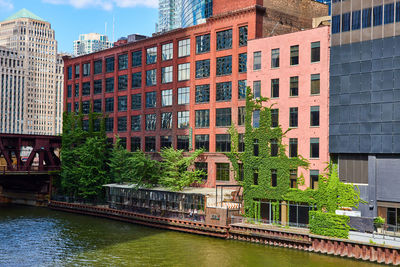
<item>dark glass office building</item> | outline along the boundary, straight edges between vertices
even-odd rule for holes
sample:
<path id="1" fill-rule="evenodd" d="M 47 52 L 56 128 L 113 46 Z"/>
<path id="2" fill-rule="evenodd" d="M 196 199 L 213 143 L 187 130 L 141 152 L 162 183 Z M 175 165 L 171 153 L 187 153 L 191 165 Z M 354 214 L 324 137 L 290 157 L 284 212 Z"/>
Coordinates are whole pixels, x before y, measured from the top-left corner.
<path id="1" fill-rule="evenodd" d="M 199 24 L 205 22 L 205 19 L 211 17 L 213 13 L 213 1 L 211 0 L 182 0 L 181 26 L 184 28 L 187 27 Z"/>

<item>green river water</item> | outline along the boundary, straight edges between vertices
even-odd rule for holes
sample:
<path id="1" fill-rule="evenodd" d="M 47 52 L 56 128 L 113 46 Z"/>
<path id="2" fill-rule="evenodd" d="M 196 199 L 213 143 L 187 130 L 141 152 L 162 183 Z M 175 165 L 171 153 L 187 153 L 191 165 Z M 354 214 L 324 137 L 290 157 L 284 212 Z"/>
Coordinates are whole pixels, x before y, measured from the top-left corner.
<path id="1" fill-rule="evenodd" d="M 151 228 L 105 219 L 78 215 L 55 211 L 44 208 L 39 208 L 9 205 L 1 205 L 0 210 L 0 266 L 149 266 L 203 266 L 207 267 L 240 266 L 261 266 L 284 267 L 288 266 L 337 267 L 345 266 L 358 267 L 379 266 L 375 264 L 336 257 L 303 252 L 292 249 L 279 248 L 237 241 L 226 240 Z"/>

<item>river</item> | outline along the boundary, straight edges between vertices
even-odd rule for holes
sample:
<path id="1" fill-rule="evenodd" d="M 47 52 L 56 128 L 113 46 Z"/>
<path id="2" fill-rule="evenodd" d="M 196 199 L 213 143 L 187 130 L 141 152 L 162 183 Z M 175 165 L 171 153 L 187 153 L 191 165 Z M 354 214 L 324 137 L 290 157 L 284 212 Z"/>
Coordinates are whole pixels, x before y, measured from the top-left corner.
<path id="1" fill-rule="evenodd" d="M 55 211 L 43 208 L 9 205 L 0 205 L 0 266 L 186 266 L 204 266 L 208 267 L 217 266 L 273 266 L 284 267 L 288 266 L 337 267 L 349 266 L 354 267 L 366 267 L 379 265 L 364 262 L 282 248 L 273 247 L 237 241 L 226 240 L 151 228 L 105 219 L 78 215 Z"/>

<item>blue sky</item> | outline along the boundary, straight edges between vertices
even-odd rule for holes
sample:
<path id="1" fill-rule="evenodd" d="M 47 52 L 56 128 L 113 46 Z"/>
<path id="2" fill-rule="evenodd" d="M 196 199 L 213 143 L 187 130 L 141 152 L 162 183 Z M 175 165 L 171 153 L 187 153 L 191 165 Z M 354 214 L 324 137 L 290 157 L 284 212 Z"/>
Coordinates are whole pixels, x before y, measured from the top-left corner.
<path id="1" fill-rule="evenodd" d="M 158 0 L 0 0 L 0 20 L 3 20 L 23 8 L 26 8 L 38 16 L 51 23 L 52 27 L 55 31 L 59 51 L 72 53 L 74 40 L 78 39 L 79 34 L 92 32 L 105 33 L 105 24 L 107 21 L 107 34 L 112 42 L 113 34 L 112 35 L 113 16 L 115 19 L 115 40 L 123 36 L 134 33 L 150 35 L 154 32 L 158 14 Z"/>

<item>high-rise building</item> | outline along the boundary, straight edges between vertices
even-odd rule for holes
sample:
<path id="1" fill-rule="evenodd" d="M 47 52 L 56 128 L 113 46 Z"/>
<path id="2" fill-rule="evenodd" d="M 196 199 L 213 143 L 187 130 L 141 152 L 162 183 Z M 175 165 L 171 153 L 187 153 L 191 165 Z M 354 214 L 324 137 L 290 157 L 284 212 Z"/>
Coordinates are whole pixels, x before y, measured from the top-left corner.
<path id="1" fill-rule="evenodd" d="M 196 25 L 200 23 L 204 23 L 206 18 L 208 18 L 212 16 L 213 4 L 213 0 L 182 0 L 181 23 L 182 27 L 187 27 Z"/>
<path id="2" fill-rule="evenodd" d="M 23 56 L 22 56 L 13 50 L 4 47 L 0 47 L 0 133 L 17 133 L 19 134 L 23 133 L 24 103 L 24 97 L 26 81 L 25 78 L 25 72 Z"/>
<path id="3" fill-rule="evenodd" d="M 96 33 L 90 33 L 88 34 L 82 34 L 79 36 L 79 40 L 75 40 L 73 46 L 74 44 L 74 56 L 79 56 L 99 51 L 109 48 L 113 46 L 112 42 L 109 41 L 107 35 L 104 35 Z"/>
<path id="4" fill-rule="evenodd" d="M 232 124 L 238 125 L 239 134 L 244 132 L 243 120 L 245 101 L 243 94 L 248 78 L 247 54 L 250 48 L 248 40 L 294 32 L 312 28 L 312 18 L 326 16 L 328 12 L 327 6 L 311 0 L 245 0 L 213 0 L 213 17 L 204 23 L 147 38 L 84 56 L 72 58 L 64 57 L 65 66 L 64 109 L 68 112 L 82 111 L 85 115 L 83 125 L 86 130 L 89 123 L 87 114 L 92 110 L 106 114 L 105 126 L 110 143 L 117 134 L 121 139 L 121 143 L 129 150 L 135 151 L 139 149 L 152 153 L 169 146 L 187 151 L 203 148 L 206 152 L 196 165 L 208 174 L 203 186 L 212 187 L 218 184 L 235 183 L 229 159 L 223 154 L 231 150 L 231 138 L 228 131 Z M 314 162 L 327 161 L 327 123 L 322 120 L 318 129 L 319 118 L 318 105 L 322 114 L 327 114 L 327 86 L 328 28 L 323 29 L 304 33 L 307 38 L 297 35 L 273 39 L 275 45 L 282 48 L 282 58 L 286 58 L 281 67 L 287 73 L 282 75 L 282 79 L 288 79 L 288 74 L 299 75 L 298 83 L 301 97 L 290 99 L 281 96 L 282 114 L 288 113 L 289 103 L 298 108 L 301 130 L 297 130 L 298 135 L 305 133 L 314 140 L 307 139 L 307 146 L 300 142 L 298 147 L 308 152 L 312 142 Z M 289 40 L 292 46 L 300 45 L 299 50 L 291 52 L 300 56 L 299 66 L 288 66 Z M 311 43 L 321 41 L 321 62 L 311 62 Z M 307 88 L 311 82 L 311 74 L 320 74 L 321 80 L 321 94 L 317 93 L 319 80 L 314 79 L 314 92 Z M 263 54 L 260 62 L 266 62 L 268 48 L 263 47 Z M 279 119 L 282 123 L 289 120 L 288 115 Z M 264 66 L 262 73 L 273 72 Z M 315 43 L 315 52 L 317 59 L 319 48 Z M 312 109 L 312 126 L 308 119 Z M 282 89 L 288 90 L 288 83 L 282 85 Z M 320 165 L 312 165 L 315 170 L 320 170 Z M 267 92 L 267 86 L 264 82 L 263 91 Z M 277 75 L 280 71 L 274 70 Z"/>
<path id="5" fill-rule="evenodd" d="M 61 87 L 63 77 L 59 76 L 62 72 L 60 59 L 57 62 L 57 42 L 55 39 L 55 33 L 50 23 L 25 9 L 24 8 L 0 23 L 0 46 L 3 46 L 16 52 L 23 62 L 24 76 L 24 88 L 22 106 L 23 104 L 23 128 L 21 132 L 31 134 L 50 134 L 52 135 L 61 133 L 61 127 L 56 128 L 56 121 L 60 120 L 58 111 L 62 109 L 62 103 L 56 99 L 63 94 Z"/>
<path id="6" fill-rule="evenodd" d="M 360 207 L 363 216 L 374 217 L 378 215 L 384 217 L 390 228 L 400 224 L 400 181 L 399 176 L 400 168 L 400 55 L 398 47 L 400 46 L 400 3 L 396 1 L 380 1 L 349 0 L 345 1 L 332 1 L 332 22 L 330 80 L 330 153 L 337 158 L 340 176 L 343 181 L 357 184 L 361 191 L 361 197 L 369 203 Z"/>
<path id="7" fill-rule="evenodd" d="M 181 26 L 182 1 L 183 0 L 159 0 L 159 15 L 158 22 L 156 25 L 156 32 L 161 32 L 168 31 L 182 27 Z"/>

